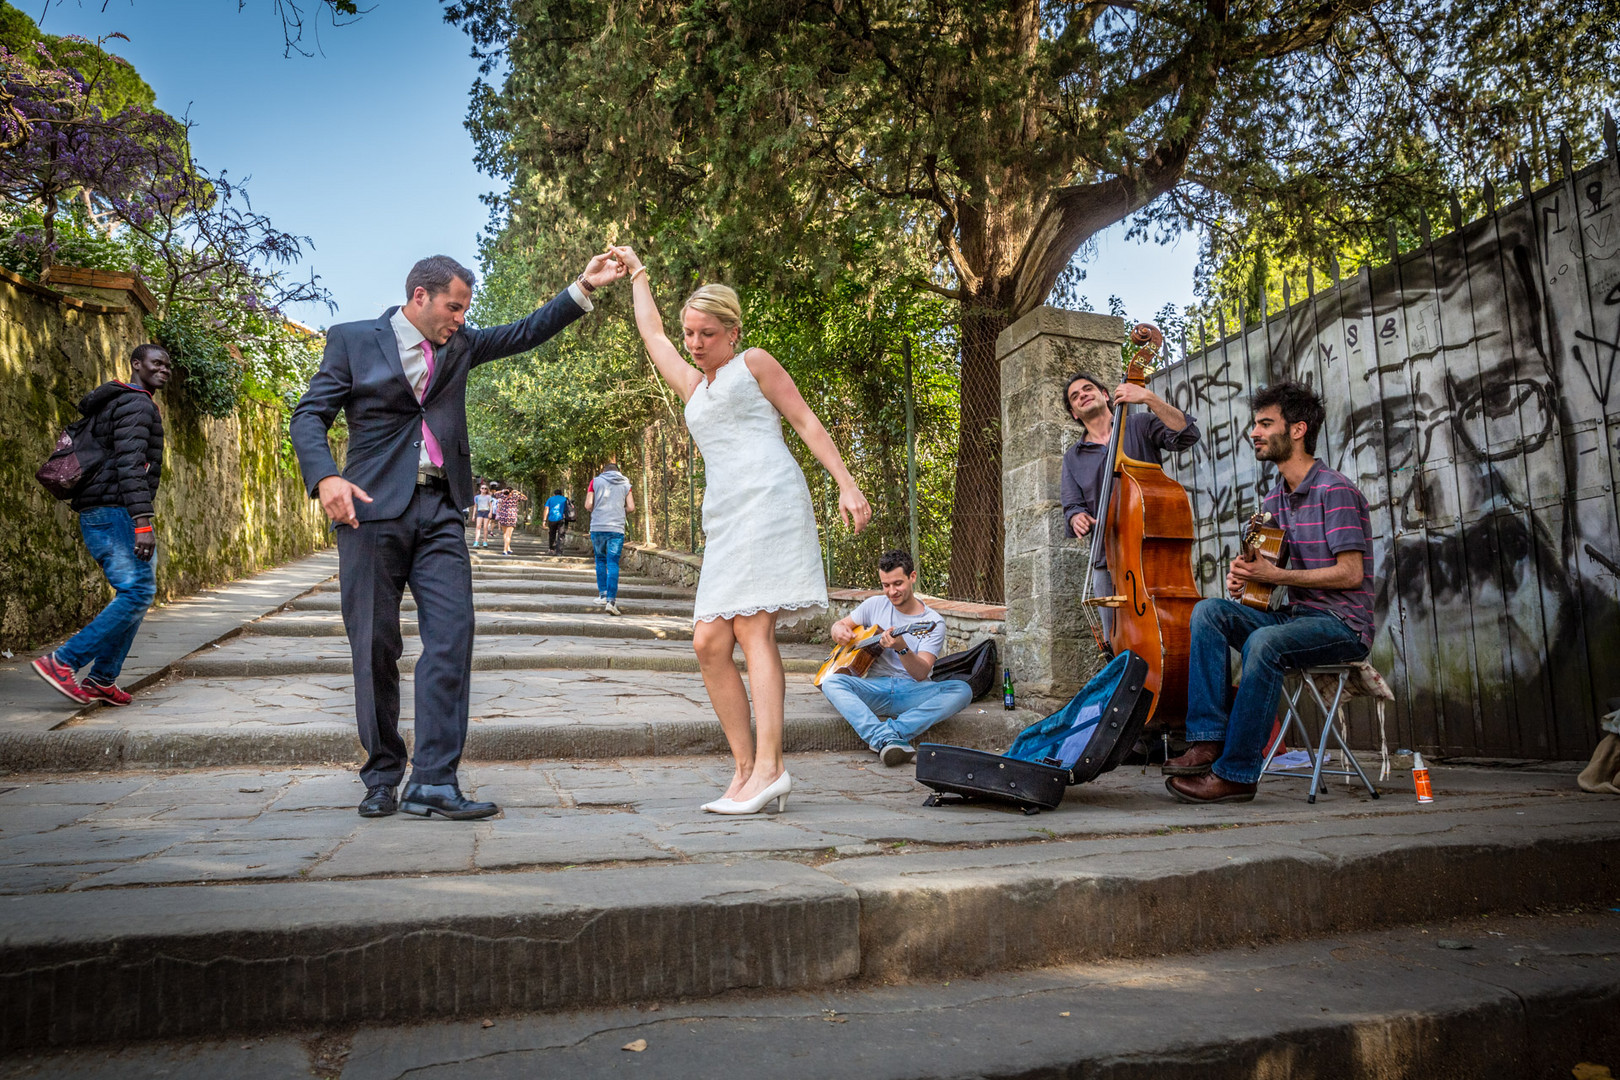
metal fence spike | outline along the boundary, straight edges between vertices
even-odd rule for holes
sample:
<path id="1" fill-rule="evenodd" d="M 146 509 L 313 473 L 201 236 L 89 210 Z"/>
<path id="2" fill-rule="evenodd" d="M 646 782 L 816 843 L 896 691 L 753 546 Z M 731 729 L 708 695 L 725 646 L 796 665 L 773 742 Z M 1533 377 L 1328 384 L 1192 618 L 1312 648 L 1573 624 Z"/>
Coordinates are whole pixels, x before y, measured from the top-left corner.
<path id="1" fill-rule="evenodd" d="M 1400 254 L 1399 233 L 1396 221 L 1392 219 L 1387 222 L 1387 238 L 1391 263 L 1397 262 Z"/>
<path id="2" fill-rule="evenodd" d="M 1575 169 L 1573 163 L 1572 147 L 1566 135 L 1561 135 L 1558 150 L 1558 157 L 1563 170 L 1564 179 L 1572 183 L 1575 177 Z"/>
<path id="3" fill-rule="evenodd" d="M 1533 175 L 1528 162 L 1522 155 L 1516 155 L 1516 168 L 1517 176 L 1521 189 L 1521 197 L 1529 199 L 1536 186 Z"/>
<path id="4" fill-rule="evenodd" d="M 1495 214 L 1497 209 L 1496 192 L 1494 185 L 1487 179 L 1482 186 L 1482 193 L 1488 212 Z"/>
<path id="5" fill-rule="evenodd" d="M 1463 211 L 1459 200 L 1455 192 L 1451 191 L 1448 196 L 1451 221 L 1453 229 L 1460 229 L 1463 224 Z"/>

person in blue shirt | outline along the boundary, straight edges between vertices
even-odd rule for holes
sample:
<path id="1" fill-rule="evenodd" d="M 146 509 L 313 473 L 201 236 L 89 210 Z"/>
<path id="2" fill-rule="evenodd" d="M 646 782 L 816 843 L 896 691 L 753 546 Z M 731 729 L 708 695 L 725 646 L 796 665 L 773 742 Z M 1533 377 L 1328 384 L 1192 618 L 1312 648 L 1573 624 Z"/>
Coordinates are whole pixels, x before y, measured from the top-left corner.
<path id="1" fill-rule="evenodd" d="M 548 545 L 552 554 L 560 556 L 562 545 L 565 539 L 567 523 L 566 516 L 568 500 L 561 489 L 554 489 L 552 496 L 544 503 L 548 533 Z"/>

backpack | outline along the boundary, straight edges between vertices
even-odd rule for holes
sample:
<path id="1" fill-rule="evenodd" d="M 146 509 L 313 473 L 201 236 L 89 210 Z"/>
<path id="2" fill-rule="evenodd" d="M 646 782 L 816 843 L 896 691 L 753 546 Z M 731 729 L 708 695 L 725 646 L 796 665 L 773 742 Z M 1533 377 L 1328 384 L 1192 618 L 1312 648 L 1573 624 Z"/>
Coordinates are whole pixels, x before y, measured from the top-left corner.
<path id="1" fill-rule="evenodd" d="M 563 519 L 566 522 L 575 522 L 577 515 L 575 505 L 571 498 L 566 498 Z"/>
<path id="2" fill-rule="evenodd" d="M 973 700 L 977 700 L 990 691 L 994 684 L 998 660 L 994 639 L 986 639 L 967 650 L 939 657 L 932 670 L 929 680 L 937 682 L 953 679 L 967 683 L 972 690 Z"/>
<path id="3" fill-rule="evenodd" d="M 69 501 L 77 495 L 99 471 L 109 455 L 107 448 L 95 437 L 92 429 L 97 413 L 81 418 L 66 426 L 61 433 L 52 452 L 36 473 L 36 479 L 56 500 Z"/>

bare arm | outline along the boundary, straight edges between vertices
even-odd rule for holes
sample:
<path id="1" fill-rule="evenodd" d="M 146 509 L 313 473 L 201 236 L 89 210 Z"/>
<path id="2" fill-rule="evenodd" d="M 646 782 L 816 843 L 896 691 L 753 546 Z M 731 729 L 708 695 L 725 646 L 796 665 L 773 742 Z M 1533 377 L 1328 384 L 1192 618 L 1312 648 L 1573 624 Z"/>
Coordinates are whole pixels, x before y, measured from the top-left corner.
<path id="1" fill-rule="evenodd" d="M 633 276 L 632 289 L 636 327 L 659 374 L 677 394 L 683 403 L 690 399 L 703 375 L 684 361 L 666 333 L 643 264 L 629 246 L 616 246 L 609 249 L 614 258 Z"/>
<path id="2" fill-rule="evenodd" d="M 788 421 L 839 486 L 840 494 L 839 507 L 841 516 L 858 533 L 872 517 L 869 504 L 845 466 L 837 448 L 821 422 L 804 400 L 790 376 L 776 359 L 762 349 L 752 348 L 746 353 L 744 360 L 766 398 Z"/>
<path id="3" fill-rule="evenodd" d="M 594 500 L 594 482 L 587 488 L 587 494 L 584 505 L 584 508 L 588 511 L 593 510 Z"/>
<path id="4" fill-rule="evenodd" d="M 633 495 L 633 490 L 626 492 L 626 509 L 627 513 L 634 513 L 636 509 L 635 503 Z"/>

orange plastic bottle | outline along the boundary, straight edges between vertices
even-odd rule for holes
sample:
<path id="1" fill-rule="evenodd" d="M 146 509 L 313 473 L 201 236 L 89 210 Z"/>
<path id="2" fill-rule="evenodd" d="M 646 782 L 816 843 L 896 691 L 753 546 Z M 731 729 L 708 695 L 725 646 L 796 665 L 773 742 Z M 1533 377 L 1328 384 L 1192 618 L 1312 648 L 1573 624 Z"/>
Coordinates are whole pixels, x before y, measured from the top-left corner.
<path id="1" fill-rule="evenodd" d="M 1414 784 L 1417 796 L 1417 800 L 1420 804 L 1433 803 L 1433 798 L 1432 786 L 1429 772 L 1420 754 L 1415 752 L 1413 770 Z"/>

